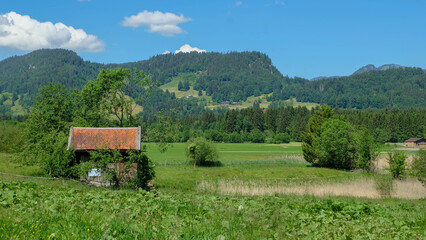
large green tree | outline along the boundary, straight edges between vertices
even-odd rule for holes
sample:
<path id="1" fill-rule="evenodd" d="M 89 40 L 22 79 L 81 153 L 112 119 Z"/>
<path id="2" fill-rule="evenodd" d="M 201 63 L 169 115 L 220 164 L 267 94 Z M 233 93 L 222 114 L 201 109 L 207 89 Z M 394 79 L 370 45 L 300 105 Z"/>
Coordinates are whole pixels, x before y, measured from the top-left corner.
<path id="1" fill-rule="evenodd" d="M 73 100 L 73 95 L 68 92 L 62 85 L 58 84 L 53 85 L 49 84 L 41 89 L 37 96 L 37 100 L 26 122 L 26 135 L 28 142 L 22 153 L 22 159 L 25 163 L 39 165 L 49 176 L 68 176 L 72 175 L 71 170 L 69 167 L 72 161 L 72 153 L 67 152 L 66 148 L 68 137 L 68 133 L 72 120 L 74 107 Z"/>
<path id="2" fill-rule="evenodd" d="M 320 137 L 320 130 L 321 126 L 325 121 L 333 116 L 333 109 L 329 106 L 323 104 L 320 109 L 316 110 L 314 114 L 310 118 L 306 128 L 306 133 L 302 137 L 302 149 L 304 158 L 307 162 L 314 163 L 318 163 L 318 158 L 317 153 L 313 145 L 314 139 Z"/>
<path id="3" fill-rule="evenodd" d="M 316 166 L 340 169 L 351 169 L 356 166 L 357 152 L 354 131 L 353 127 L 348 123 L 342 120 L 336 119 L 327 119 L 321 126 L 319 130 L 320 134 L 313 139 L 313 146 L 317 160 L 315 164 Z"/>
<path id="4" fill-rule="evenodd" d="M 87 83 L 81 92 L 81 105 L 80 112 L 75 116 L 86 125 L 95 126 L 101 126 L 107 124 L 112 118 L 114 124 L 121 127 L 135 125 L 137 121 L 135 109 L 138 107 L 133 97 L 137 97 L 140 102 L 142 95 L 137 96 L 137 90 L 143 88 L 150 87 L 151 82 L 144 72 L 138 71 L 133 73 L 128 69 L 118 68 L 116 69 L 105 69 L 101 70 L 96 80 L 91 81 Z"/>

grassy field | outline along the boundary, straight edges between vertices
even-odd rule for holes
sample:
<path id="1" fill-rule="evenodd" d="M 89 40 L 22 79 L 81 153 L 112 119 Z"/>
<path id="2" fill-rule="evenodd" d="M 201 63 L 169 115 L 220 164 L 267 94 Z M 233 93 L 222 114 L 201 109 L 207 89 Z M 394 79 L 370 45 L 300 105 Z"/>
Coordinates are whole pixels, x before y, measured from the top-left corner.
<path id="1" fill-rule="evenodd" d="M 302 155 L 300 143 L 280 144 L 267 144 L 249 143 L 251 144 L 243 143 L 221 143 L 216 145 L 220 155 L 220 160 L 225 164 L 229 164 L 243 161 L 258 160 L 267 160 L 281 158 L 288 156 Z M 148 156 L 158 164 L 180 164 L 189 162 L 186 158 L 184 148 L 186 143 L 174 143 L 165 154 L 159 152 L 156 144 L 148 143 L 147 146 Z"/>
<path id="2" fill-rule="evenodd" d="M 313 239 L 424 239 L 426 235 L 426 211 L 425 189 L 412 179 L 396 182 L 393 197 L 384 197 L 377 192 L 374 184 L 378 178 L 377 174 L 336 170 L 310 167 L 302 158 L 300 144 L 295 143 L 278 145 L 262 144 L 217 144 L 224 167 L 194 167 L 188 164 L 184 154 L 184 144 L 176 144 L 165 153 L 160 153 L 154 144 L 148 144 L 148 154 L 156 163 L 155 189 L 149 192 L 126 189 L 116 189 L 90 186 L 68 180 L 54 180 L 6 175 L 0 175 L 0 239 L 230 239 L 292 239 L 296 238 Z M 41 175 L 37 167 L 21 166 L 13 161 L 14 155 L 0 153 L 0 172 L 24 175 Z"/>

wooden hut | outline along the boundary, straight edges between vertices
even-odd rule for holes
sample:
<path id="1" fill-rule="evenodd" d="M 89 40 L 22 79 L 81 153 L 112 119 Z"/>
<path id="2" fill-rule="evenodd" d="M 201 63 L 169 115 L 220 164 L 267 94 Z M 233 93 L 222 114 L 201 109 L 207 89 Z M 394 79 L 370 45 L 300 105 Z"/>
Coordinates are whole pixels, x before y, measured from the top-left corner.
<path id="1" fill-rule="evenodd" d="M 100 149 L 116 149 L 120 151 L 124 157 L 123 162 L 114 164 L 109 164 L 107 168 L 113 168 L 122 173 L 125 169 L 125 157 L 128 150 L 134 150 L 141 151 L 141 127 L 121 128 L 101 128 L 79 127 L 71 127 L 70 130 L 68 145 L 68 150 L 73 150 L 75 152 L 77 163 L 83 162 L 90 160 L 90 151 L 96 151 Z M 90 170 L 85 176 L 81 176 L 80 180 L 96 185 L 109 185 L 110 183 L 106 182 L 101 170 L 95 168 Z M 131 169 L 124 174 L 124 178 L 131 178 L 135 176 L 137 167 L 136 163 L 133 163 Z"/>
<path id="2" fill-rule="evenodd" d="M 405 140 L 404 143 L 406 147 L 419 147 L 419 144 L 425 143 L 426 141 L 425 139 L 421 138 L 412 138 Z"/>

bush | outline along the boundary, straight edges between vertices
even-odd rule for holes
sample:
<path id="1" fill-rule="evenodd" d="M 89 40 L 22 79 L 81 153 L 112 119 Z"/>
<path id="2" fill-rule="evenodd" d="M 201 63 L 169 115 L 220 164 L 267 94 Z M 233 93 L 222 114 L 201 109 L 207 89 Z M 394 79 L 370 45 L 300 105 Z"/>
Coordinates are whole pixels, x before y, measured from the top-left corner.
<path id="1" fill-rule="evenodd" d="M 258 129 L 254 129 L 251 133 L 250 135 L 251 139 L 251 142 L 256 143 L 264 143 L 265 139 L 265 137 L 262 132 Z"/>
<path id="2" fill-rule="evenodd" d="M 75 160 L 74 151 L 67 151 L 68 140 L 68 136 L 63 133 L 51 132 L 53 133 L 46 133 L 37 143 L 33 144 L 28 144 L 25 148 L 21 155 L 21 160 L 24 164 L 31 165 L 36 165 L 43 169 L 44 173 L 49 176 L 54 177 L 76 177 L 78 174 L 73 167 L 75 164 Z"/>
<path id="3" fill-rule="evenodd" d="M 411 165 L 411 170 L 414 176 L 416 176 L 418 180 L 422 183 L 425 188 L 426 186 L 426 150 L 419 150 L 418 154 L 413 160 L 412 167 Z"/>
<path id="4" fill-rule="evenodd" d="M 240 134 L 236 132 L 232 132 L 234 133 L 227 134 L 225 135 L 224 140 L 227 143 L 240 143 L 244 142 L 243 136 Z"/>
<path id="5" fill-rule="evenodd" d="M 133 162 L 137 163 L 137 172 L 136 176 L 134 180 L 134 185 L 135 183 L 136 187 L 148 190 L 150 189 L 149 183 L 155 176 L 154 164 L 151 160 L 144 152 L 140 151 L 127 150 L 129 163 L 133 163 Z"/>
<path id="6" fill-rule="evenodd" d="M 389 170 L 392 174 L 394 178 L 402 178 L 405 171 L 406 163 L 406 158 L 407 158 L 406 154 L 402 151 L 396 151 L 394 152 L 389 152 L 388 155 L 387 160 L 389 164 Z"/>
<path id="7" fill-rule="evenodd" d="M 377 159 L 378 153 L 377 148 L 378 150 L 378 144 L 377 139 L 372 136 L 367 129 L 362 129 L 355 134 L 356 136 L 356 146 L 357 156 L 356 167 L 359 168 L 369 171 L 370 171 L 373 166 L 374 161 Z"/>
<path id="8" fill-rule="evenodd" d="M 222 142 L 223 140 L 223 133 L 218 131 L 214 129 L 209 129 L 204 132 L 204 137 L 209 140 L 217 142 Z"/>
<path id="9" fill-rule="evenodd" d="M 150 190 L 149 183 L 155 176 L 154 165 L 151 160 L 147 157 L 145 153 L 141 151 L 129 150 L 124 154 L 117 149 L 101 149 L 99 150 L 90 152 L 90 160 L 80 164 L 80 175 L 83 176 L 87 174 L 87 172 L 94 168 L 100 169 L 106 181 L 110 181 L 117 187 L 122 184 L 135 185 L 135 187 Z M 133 167 L 133 163 L 137 163 L 136 176 L 133 178 L 126 178 L 125 174 L 129 173 Z M 111 164 L 114 165 L 119 163 L 124 163 L 123 169 L 111 167 Z"/>
<path id="10" fill-rule="evenodd" d="M 279 133 L 274 136 L 274 143 L 277 144 L 285 143 L 289 143 L 291 139 L 290 140 L 290 135 L 287 133 Z"/>
<path id="11" fill-rule="evenodd" d="M 352 169 L 355 165 L 354 160 L 356 157 L 355 141 L 352 126 L 348 123 L 344 121 L 336 119 L 329 119 L 324 122 L 320 128 L 320 137 L 314 137 L 313 146 L 315 150 L 315 154 L 318 158 L 318 161 L 314 165 L 321 167 L 326 167 L 340 169 Z"/>
<path id="12" fill-rule="evenodd" d="M 380 174 L 375 176 L 375 187 L 376 189 L 379 193 L 381 197 L 390 197 L 392 192 L 394 191 L 393 179 L 391 175 L 387 174 L 383 174 L 383 175 Z"/>
<path id="13" fill-rule="evenodd" d="M 9 125 L 5 120 L 4 122 L 0 122 L 0 152 L 14 153 L 22 151 L 20 150 L 25 146 L 26 142 L 26 140 L 23 127 L 19 125 L 15 125 L 13 122 Z"/>
<path id="14" fill-rule="evenodd" d="M 218 161 L 219 156 L 216 148 L 212 143 L 208 141 L 204 138 L 198 137 L 200 138 L 195 138 L 188 141 L 185 150 L 188 158 L 194 166 L 220 166 L 222 162 Z"/>

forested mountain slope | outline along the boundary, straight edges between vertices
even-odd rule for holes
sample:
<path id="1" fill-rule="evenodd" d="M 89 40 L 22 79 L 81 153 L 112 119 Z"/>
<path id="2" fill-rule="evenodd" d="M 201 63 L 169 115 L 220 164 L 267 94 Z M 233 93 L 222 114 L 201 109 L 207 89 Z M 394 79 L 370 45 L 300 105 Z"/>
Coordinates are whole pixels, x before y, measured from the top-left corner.
<path id="1" fill-rule="evenodd" d="M 177 79 L 189 82 L 192 91 L 196 90 L 208 96 L 216 104 L 223 101 L 238 102 L 245 101 L 247 97 L 268 94 L 269 101 L 285 100 L 295 96 L 299 102 L 311 102 L 330 105 L 334 107 L 349 108 L 406 108 L 415 107 L 424 108 L 426 104 L 425 90 L 426 82 L 426 74 L 424 70 L 416 68 L 392 68 L 374 68 L 369 70 L 375 70 L 343 77 L 327 78 L 311 81 L 301 78 L 292 78 L 282 75 L 273 65 L 270 58 L 265 54 L 257 52 L 201 53 L 186 53 L 158 55 L 142 61 L 119 64 L 102 64 L 85 61 L 74 52 L 62 49 L 36 50 L 26 55 L 13 57 L 0 61 L 0 93 L 8 93 L 0 96 L 0 109 L 3 113 L 12 107 L 19 99 L 19 104 L 28 107 L 33 103 L 39 88 L 49 83 L 60 83 L 69 89 L 80 88 L 89 80 L 96 78 L 100 69 L 122 67 L 133 69 L 143 70 L 160 86 Z M 147 106 L 174 106 L 178 109 L 190 109 L 197 108 L 197 98 L 191 99 L 176 99 L 173 91 L 167 92 L 163 86 L 162 89 L 156 89 L 150 100 L 146 102 Z"/>
<path id="2" fill-rule="evenodd" d="M 308 82 L 298 85 L 291 85 L 280 90 L 276 90 L 270 98 L 272 101 L 283 99 L 287 99 L 292 96 L 303 102 L 313 102 L 321 104 L 327 104 L 333 107 L 365 109 L 366 108 L 375 108 L 379 109 L 388 108 L 402 108 L 406 109 L 411 107 L 426 108 L 426 94 L 425 90 L 426 84 L 426 73 L 423 69 L 417 68 L 396 68 L 382 71 L 371 71 L 359 74 L 355 74 L 345 77 L 331 78 Z"/>
<path id="3" fill-rule="evenodd" d="M 88 79 L 95 79 L 103 64 L 92 63 L 85 61 L 74 52 L 69 50 L 57 49 L 51 50 L 45 49 L 43 50 L 38 50 L 22 56 L 16 56 L 8 58 L 0 62 L 0 92 L 8 92 L 17 95 L 24 95 L 23 98 L 24 103 L 31 104 L 33 103 L 40 87 L 47 85 L 49 83 L 60 83 L 70 89 L 75 88 L 80 88 L 86 83 Z"/>

